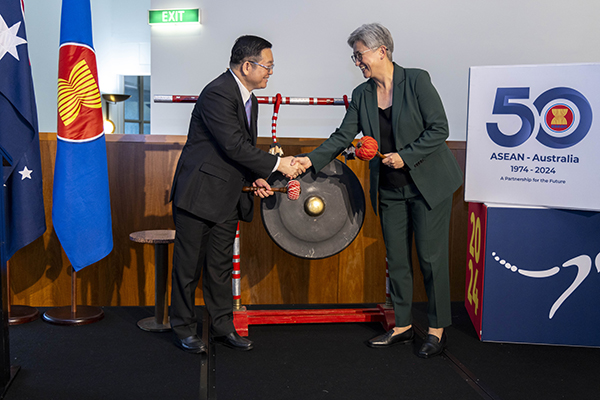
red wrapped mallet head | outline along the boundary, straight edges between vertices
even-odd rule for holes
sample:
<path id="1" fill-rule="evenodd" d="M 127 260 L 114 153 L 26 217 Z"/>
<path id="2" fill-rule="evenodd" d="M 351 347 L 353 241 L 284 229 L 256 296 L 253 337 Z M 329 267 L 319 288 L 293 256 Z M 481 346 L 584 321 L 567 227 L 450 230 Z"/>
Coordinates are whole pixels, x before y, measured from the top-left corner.
<path id="1" fill-rule="evenodd" d="M 298 199 L 301 193 L 301 191 L 300 182 L 296 180 L 290 180 L 286 186 L 288 199 L 293 201 Z"/>
<path id="2" fill-rule="evenodd" d="M 364 161 L 368 161 L 377 156 L 381 158 L 385 158 L 378 150 L 378 146 L 377 141 L 373 138 L 369 136 L 364 136 L 358 141 L 355 153 L 357 158 Z"/>

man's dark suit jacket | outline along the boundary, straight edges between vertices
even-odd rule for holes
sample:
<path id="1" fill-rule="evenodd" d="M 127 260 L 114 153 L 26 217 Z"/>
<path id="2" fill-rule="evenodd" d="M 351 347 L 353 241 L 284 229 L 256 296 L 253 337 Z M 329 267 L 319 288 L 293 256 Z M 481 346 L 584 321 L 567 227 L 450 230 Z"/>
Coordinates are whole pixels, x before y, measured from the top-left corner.
<path id="1" fill-rule="evenodd" d="M 183 209 L 203 219 L 222 224 L 237 206 L 240 220 L 252 221 L 253 209 L 253 199 L 251 194 L 242 193 L 242 187 L 249 184 L 258 178 L 267 178 L 275 166 L 277 157 L 256 148 L 258 103 L 255 96 L 251 95 L 252 103 L 251 122 L 248 126 L 245 108 L 237 82 L 230 71 L 226 71 L 206 86 L 200 95 L 193 110 L 187 139 L 176 168 L 171 193 L 171 199 L 176 207 Z"/>

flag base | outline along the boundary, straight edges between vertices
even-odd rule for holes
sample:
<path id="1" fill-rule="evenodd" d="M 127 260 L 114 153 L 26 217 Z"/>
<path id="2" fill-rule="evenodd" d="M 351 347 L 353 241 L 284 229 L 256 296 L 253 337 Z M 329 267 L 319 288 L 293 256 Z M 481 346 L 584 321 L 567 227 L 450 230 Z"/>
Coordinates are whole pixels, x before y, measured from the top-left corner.
<path id="1" fill-rule="evenodd" d="M 72 326 L 90 324 L 98 321 L 104 318 L 104 313 L 102 308 L 93 306 L 77 306 L 73 312 L 72 306 L 65 306 L 61 307 L 56 307 L 49 310 L 44 313 L 42 318 L 46 322 L 58 325 L 68 325 Z"/>
<path id="2" fill-rule="evenodd" d="M 168 317 L 166 323 L 160 323 L 163 321 L 157 321 L 156 317 L 148 317 L 137 322 L 137 326 L 141 329 L 146 331 L 155 332 L 164 332 L 172 330 Z"/>
<path id="3" fill-rule="evenodd" d="M 37 308 L 29 306 L 21 305 L 11 305 L 8 314 L 8 319 L 9 325 L 17 325 L 26 323 L 31 322 L 39 318 L 40 314 Z"/>

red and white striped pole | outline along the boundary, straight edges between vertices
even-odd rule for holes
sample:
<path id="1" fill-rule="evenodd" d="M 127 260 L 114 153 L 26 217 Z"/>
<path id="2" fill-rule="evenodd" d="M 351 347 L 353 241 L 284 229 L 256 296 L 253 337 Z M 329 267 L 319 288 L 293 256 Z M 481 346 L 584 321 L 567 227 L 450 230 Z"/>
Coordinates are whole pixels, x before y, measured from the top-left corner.
<path id="1" fill-rule="evenodd" d="M 322 98 L 308 97 L 304 98 L 300 97 L 281 97 L 281 104 L 292 105 L 345 105 L 343 98 Z M 277 97 L 263 96 L 257 96 L 258 104 L 273 104 L 277 101 Z M 156 95 L 155 97 L 155 103 L 156 101 Z"/>
<path id="2" fill-rule="evenodd" d="M 273 142 L 270 147 L 269 153 L 275 155 L 283 156 L 283 152 L 281 148 L 277 143 L 276 130 L 279 109 L 282 101 L 282 96 L 278 93 L 275 98 L 274 110 L 272 118 L 272 138 Z"/>
<path id="3" fill-rule="evenodd" d="M 238 221 L 234 243 L 233 252 L 233 264 L 232 283 L 233 303 L 233 307 L 234 311 L 238 311 L 242 309 L 241 298 L 241 280 L 240 257 L 240 242 L 239 225 Z"/>
<path id="4" fill-rule="evenodd" d="M 306 98 L 296 97 L 281 97 L 281 104 L 290 105 L 348 105 L 343 98 L 316 98 L 310 97 Z M 192 96 L 182 95 L 154 95 L 154 103 L 195 103 L 199 99 L 197 95 Z M 257 100 L 259 104 L 275 104 L 277 101 L 277 96 L 257 96 Z M 346 95 L 346 101 L 349 100 Z"/>

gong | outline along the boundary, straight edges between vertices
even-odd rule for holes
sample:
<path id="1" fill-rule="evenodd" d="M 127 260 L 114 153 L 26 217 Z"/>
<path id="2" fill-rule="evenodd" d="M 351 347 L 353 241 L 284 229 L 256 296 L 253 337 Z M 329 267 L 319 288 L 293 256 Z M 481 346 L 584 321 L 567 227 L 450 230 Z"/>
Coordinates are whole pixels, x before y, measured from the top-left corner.
<path id="1" fill-rule="evenodd" d="M 336 158 L 318 173 L 312 167 L 304 174 L 296 179 L 300 182 L 301 192 L 298 200 L 291 200 L 286 196 L 277 194 L 261 200 L 261 213 L 263 224 L 269 236 L 280 248 L 295 256 L 308 259 L 321 259 L 337 254 L 351 244 L 358 234 L 364 221 L 365 201 L 363 189 L 358 179 L 351 169 Z M 274 187 L 285 186 L 289 180 L 277 171 L 269 179 L 269 184 Z"/>

